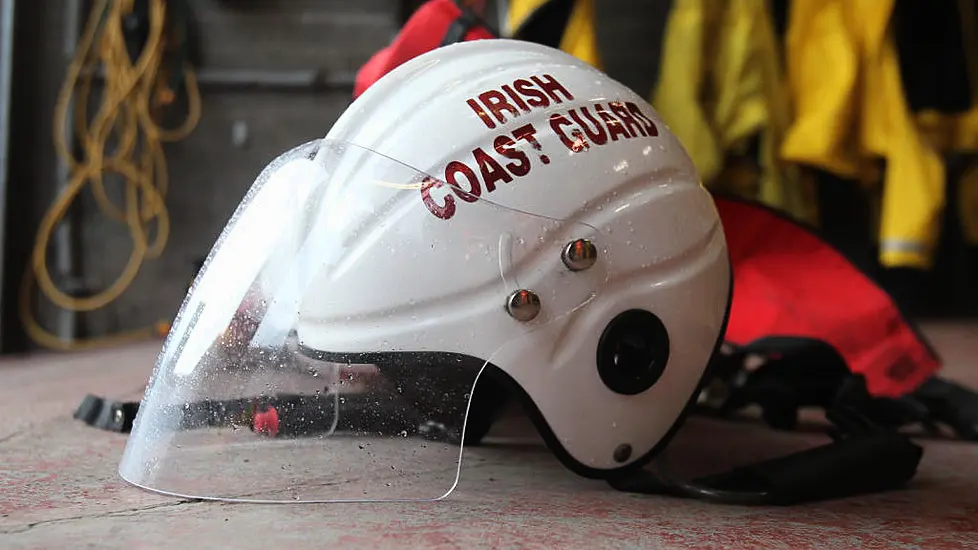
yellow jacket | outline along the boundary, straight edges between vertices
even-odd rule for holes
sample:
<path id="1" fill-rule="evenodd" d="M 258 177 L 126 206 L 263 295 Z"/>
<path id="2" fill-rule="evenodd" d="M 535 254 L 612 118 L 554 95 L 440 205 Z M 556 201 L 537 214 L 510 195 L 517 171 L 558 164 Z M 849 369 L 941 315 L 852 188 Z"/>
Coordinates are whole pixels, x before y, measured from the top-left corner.
<path id="1" fill-rule="evenodd" d="M 688 150 L 706 185 L 712 188 L 724 188 L 758 200 L 807 221 L 813 221 L 814 205 L 809 191 L 792 167 L 780 162 L 779 153 L 782 139 L 790 124 L 790 111 L 781 68 L 782 62 L 767 2 L 755 0 L 675 0 L 666 24 L 660 73 L 651 103 Z M 760 141 L 760 174 L 755 181 L 731 184 L 733 178 L 728 157 L 746 152 L 749 141 L 757 136 Z"/>
<path id="2" fill-rule="evenodd" d="M 945 169 L 941 152 L 948 149 L 974 149 L 978 142 L 978 109 L 964 115 L 945 117 L 930 113 L 912 114 L 904 97 L 896 45 L 888 29 L 894 0 L 793 0 L 786 41 L 788 85 L 794 110 L 794 121 L 780 149 L 786 161 L 819 167 L 843 177 L 857 179 L 874 191 L 879 180 L 877 160 L 886 161 L 881 192 L 879 240 L 882 266 L 930 268 L 945 201 Z"/>

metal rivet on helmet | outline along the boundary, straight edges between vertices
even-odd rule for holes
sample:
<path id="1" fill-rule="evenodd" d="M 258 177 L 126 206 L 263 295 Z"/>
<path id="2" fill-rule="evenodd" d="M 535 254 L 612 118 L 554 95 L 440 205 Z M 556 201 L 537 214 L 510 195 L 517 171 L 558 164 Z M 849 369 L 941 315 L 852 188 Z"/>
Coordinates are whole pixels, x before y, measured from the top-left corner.
<path id="1" fill-rule="evenodd" d="M 591 267 L 596 263 L 597 255 L 597 250 L 594 244 L 590 241 L 586 239 L 577 239 L 567 244 L 562 251 L 562 259 L 565 265 L 572 271 L 579 271 L 587 269 Z"/>
<path id="2" fill-rule="evenodd" d="M 521 289 L 514 292 L 510 295 L 507 301 L 506 308 L 510 316 L 519 321 L 526 322 L 535 318 L 539 313 L 541 309 L 541 302 L 539 296 L 532 290 Z"/>

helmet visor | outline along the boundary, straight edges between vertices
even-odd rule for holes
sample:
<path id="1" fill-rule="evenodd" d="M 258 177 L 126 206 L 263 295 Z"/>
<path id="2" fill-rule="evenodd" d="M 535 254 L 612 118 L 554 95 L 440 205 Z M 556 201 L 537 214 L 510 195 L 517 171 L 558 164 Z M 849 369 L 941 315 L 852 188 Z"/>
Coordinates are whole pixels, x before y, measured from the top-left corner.
<path id="1" fill-rule="evenodd" d="M 324 140 L 306 144 L 279 157 L 262 172 L 223 231 L 181 308 L 152 375 L 119 468 L 128 482 L 151 490 L 185 497 L 251 501 L 423 500 L 447 497 L 458 481 L 469 402 L 479 373 L 498 353 L 590 301 L 608 272 L 600 261 L 588 270 L 567 269 L 561 257 L 568 244 L 597 238 L 591 226 L 537 216 L 490 203 L 474 189 L 454 186 L 379 154 L 348 143 Z"/>

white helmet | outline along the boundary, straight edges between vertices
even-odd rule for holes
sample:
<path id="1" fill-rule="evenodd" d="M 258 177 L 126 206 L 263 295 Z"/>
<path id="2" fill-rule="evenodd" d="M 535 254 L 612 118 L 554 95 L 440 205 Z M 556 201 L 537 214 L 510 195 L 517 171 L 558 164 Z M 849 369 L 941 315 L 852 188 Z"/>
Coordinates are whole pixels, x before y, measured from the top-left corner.
<path id="1" fill-rule="evenodd" d="M 642 97 L 587 64 L 556 49 L 519 41 L 482 40 L 447 46 L 415 58 L 383 77 L 347 109 L 326 137 L 283 154 L 263 171 L 220 236 L 177 318 L 143 400 L 119 471 L 128 482 L 162 492 L 197 498 L 306 501 L 434 499 L 446 496 L 457 484 L 470 395 L 481 391 L 487 378 L 519 389 L 548 445 L 570 470 L 597 479 L 649 462 L 678 427 L 723 336 L 731 295 L 731 269 L 718 212 L 683 147 Z M 487 426 L 469 417 L 468 430 L 480 438 Z"/>

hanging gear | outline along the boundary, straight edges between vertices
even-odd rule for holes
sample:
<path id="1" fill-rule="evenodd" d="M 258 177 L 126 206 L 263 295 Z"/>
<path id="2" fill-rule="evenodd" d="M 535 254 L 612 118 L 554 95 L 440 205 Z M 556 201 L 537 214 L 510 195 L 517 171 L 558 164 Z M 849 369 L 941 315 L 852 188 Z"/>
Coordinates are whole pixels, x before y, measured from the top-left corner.
<path id="1" fill-rule="evenodd" d="M 50 332 L 38 322 L 34 310 L 35 284 L 43 297 L 61 309 L 73 312 L 89 312 L 100 309 L 119 298 L 131 285 L 145 260 L 158 258 L 164 250 L 169 236 L 169 215 L 164 201 L 168 186 L 168 171 L 163 144 L 185 139 L 200 121 L 201 101 L 190 50 L 190 8 L 186 0 L 101 0 L 94 2 L 55 108 L 55 144 L 57 153 L 70 169 L 69 181 L 42 220 L 35 239 L 32 260 L 23 276 L 19 298 L 20 316 L 29 338 L 46 348 L 67 351 L 105 347 L 165 334 L 166 322 L 103 337 L 87 338 L 70 335 L 70 340 Z M 120 276 L 105 289 L 86 297 L 75 281 L 58 281 L 48 268 L 48 250 L 53 235 L 75 201 L 89 185 L 99 210 L 110 218 L 125 224 L 133 241 L 132 252 Z M 105 186 L 111 172 L 124 178 L 125 207 L 112 201 Z M 164 122 L 179 111 L 180 98 L 185 95 L 186 109 L 184 120 L 175 127 Z M 93 86 L 100 71 L 104 71 L 104 86 Z M 70 109 L 73 99 L 78 105 L 73 121 Z M 90 116 L 89 109 L 98 103 L 98 111 Z M 78 152 L 71 144 L 76 139 L 80 142 Z M 60 289 L 65 283 L 75 289 Z"/>
<path id="2" fill-rule="evenodd" d="M 834 175 L 861 183 L 864 189 L 881 196 L 878 235 L 880 264 L 885 268 L 906 268 L 922 270 L 931 268 L 945 204 L 946 170 L 943 153 L 978 150 L 978 116 L 971 89 L 978 69 L 974 56 L 976 20 L 973 2 L 940 2 L 925 9 L 911 1 L 850 2 L 843 0 L 792 0 L 786 39 L 788 81 L 796 116 L 780 150 L 784 161 L 826 170 Z M 959 68 L 949 71 L 941 68 L 954 65 Z M 939 35 L 939 41 L 925 39 Z"/>
<path id="3" fill-rule="evenodd" d="M 660 75 L 651 102 L 688 149 L 708 188 L 752 199 L 787 212 L 800 221 L 811 222 L 816 213 L 810 182 L 792 166 L 781 162 L 778 151 L 790 126 L 789 99 L 782 77 L 782 57 L 777 46 L 773 17 L 767 3 L 753 0 L 674 0 L 670 9 L 663 39 Z"/>

